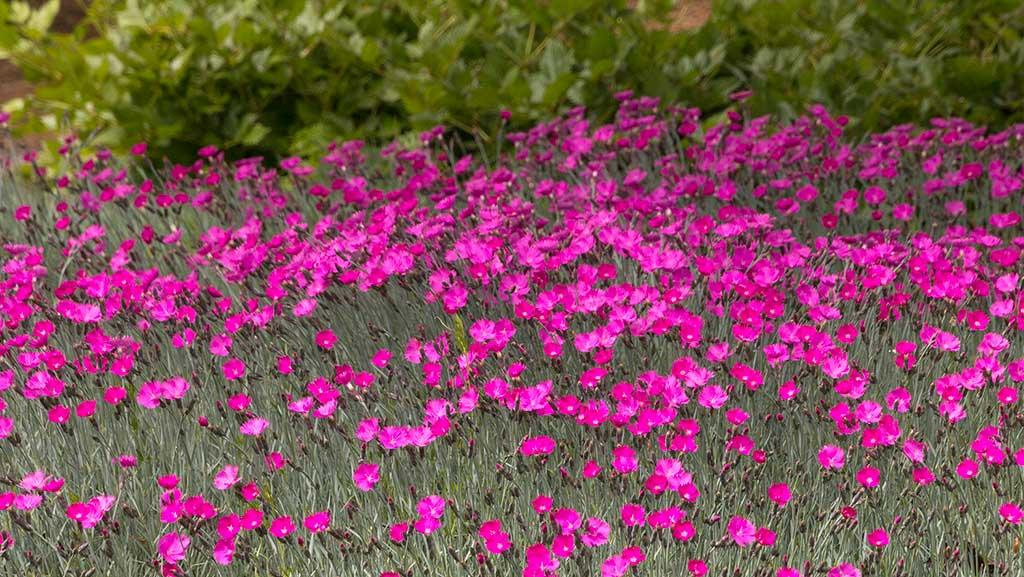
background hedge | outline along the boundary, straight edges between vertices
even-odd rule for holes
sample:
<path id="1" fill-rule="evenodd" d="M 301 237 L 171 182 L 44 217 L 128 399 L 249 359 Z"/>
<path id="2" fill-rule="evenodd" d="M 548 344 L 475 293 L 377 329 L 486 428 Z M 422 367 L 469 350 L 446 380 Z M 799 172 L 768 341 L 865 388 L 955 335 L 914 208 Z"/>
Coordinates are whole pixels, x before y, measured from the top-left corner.
<path id="1" fill-rule="evenodd" d="M 70 34 L 44 32 L 55 11 L 55 0 L 34 11 L 22 2 L 0 3 L 0 55 L 14 59 L 37 89 L 33 97 L 7 106 L 27 108 L 18 131 L 53 130 L 63 122 L 87 130 L 99 130 L 99 141 L 120 150 L 145 137 L 152 153 L 182 160 L 209 142 L 228 146 L 230 155 L 308 153 L 330 140 L 357 137 L 383 141 L 444 123 L 483 142 L 494 139 L 502 124 L 498 113 L 507 108 L 513 128 L 526 125 L 583 104 L 597 120 L 606 120 L 614 109 L 614 91 L 625 89 L 699 107 L 710 117 L 736 105 L 727 96 L 734 91 L 752 88 L 751 111 L 789 117 L 816 101 L 851 117 L 853 131 L 864 131 L 906 122 L 926 122 L 934 116 L 958 116 L 995 126 L 1024 119 L 1024 6 L 1013 0 L 915 1 L 760 0 L 715 2 L 713 18 L 698 31 L 674 33 L 648 25 L 665 17 L 671 3 L 588 0 L 395 0 L 370 3 L 339 0 L 99 0 L 91 4 L 87 18 Z"/>

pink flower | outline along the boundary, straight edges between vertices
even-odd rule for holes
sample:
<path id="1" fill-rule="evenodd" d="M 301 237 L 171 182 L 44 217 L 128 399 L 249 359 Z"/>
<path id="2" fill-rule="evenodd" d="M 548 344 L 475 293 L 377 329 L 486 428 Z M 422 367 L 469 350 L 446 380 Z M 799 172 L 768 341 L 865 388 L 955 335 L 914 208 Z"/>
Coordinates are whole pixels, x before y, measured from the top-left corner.
<path id="1" fill-rule="evenodd" d="M 601 577 L 621 577 L 625 575 L 629 567 L 629 565 L 621 555 L 616 554 L 606 559 L 601 566 Z"/>
<path id="2" fill-rule="evenodd" d="M 116 405 L 123 401 L 127 396 L 127 390 L 122 387 L 117 387 L 116 386 L 105 389 L 103 397 L 104 402 L 110 405 Z"/>
<path id="3" fill-rule="evenodd" d="M 179 479 L 176 475 L 168 475 L 157 478 L 157 482 L 160 487 L 166 490 L 170 490 L 176 488 L 179 483 Z"/>
<path id="4" fill-rule="evenodd" d="M 637 546 L 624 547 L 620 554 L 632 568 L 640 564 L 648 558 L 641 548 Z"/>
<path id="5" fill-rule="evenodd" d="M 279 539 L 285 538 L 292 534 L 296 529 L 296 528 L 290 516 L 281 516 L 276 518 L 271 522 L 269 530 L 271 535 Z"/>
<path id="6" fill-rule="evenodd" d="M 25 474 L 22 478 L 18 486 L 23 490 L 28 491 L 40 491 L 49 483 L 52 477 L 46 474 L 45 470 L 38 470 Z"/>
<path id="7" fill-rule="evenodd" d="M 849 563 L 843 563 L 836 566 L 829 571 L 828 577 L 861 577 L 861 571 L 855 566 Z"/>
<path id="8" fill-rule="evenodd" d="M 334 332 L 330 329 L 324 329 L 317 333 L 315 340 L 317 345 L 324 350 L 331 350 L 338 340 Z"/>
<path id="9" fill-rule="evenodd" d="M 219 518 L 217 525 L 217 534 L 223 539 L 229 539 L 235 537 L 242 529 L 240 516 L 229 514 Z"/>
<path id="10" fill-rule="evenodd" d="M 421 517 L 414 522 L 413 527 L 418 533 L 425 535 L 430 535 L 437 531 L 441 527 L 441 523 L 438 518 L 430 517 Z"/>
<path id="11" fill-rule="evenodd" d="M 389 530 L 389 537 L 391 541 L 402 544 L 409 529 L 409 525 L 406 523 L 398 523 L 391 526 Z"/>
<path id="12" fill-rule="evenodd" d="M 868 543 L 877 548 L 883 548 L 889 544 L 890 540 L 888 532 L 883 528 L 878 528 L 867 534 L 867 539 Z"/>
<path id="13" fill-rule="evenodd" d="M 562 534 L 554 536 L 551 547 L 553 555 L 563 558 L 570 558 L 575 551 L 576 544 L 574 535 L 570 534 Z"/>
<path id="14" fill-rule="evenodd" d="M 1024 520 L 1024 512 L 1019 505 L 1011 502 L 1005 502 L 999 508 L 999 513 L 1003 520 L 1011 524 L 1016 525 L 1021 524 L 1022 520 Z"/>
<path id="15" fill-rule="evenodd" d="M 250 502 L 258 498 L 260 494 L 258 486 L 255 482 L 250 482 L 242 487 L 240 492 L 243 498 L 246 502 Z"/>
<path id="16" fill-rule="evenodd" d="M 553 501 L 550 496 L 543 495 L 539 495 L 532 500 L 531 505 L 534 510 L 538 515 L 542 515 L 552 509 Z"/>
<path id="17" fill-rule="evenodd" d="M 612 450 L 613 460 L 612 464 L 614 469 L 621 474 L 628 474 L 638 469 L 638 460 L 635 452 L 630 446 L 620 446 Z"/>
<path id="18" fill-rule="evenodd" d="M 285 465 L 286 461 L 283 455 L 278 452 L 273 452 L 266 455 L 264 459 L 267 469 L 272 472 L 282 469 Z"/>
<path id="19" fill-rule="evenodd" d="M 220 565 L 226 566 L 231 564 L 233 560 L 236 547 L 234 539 L 226 538 L 221 538 L 215 544 L 213 550 L 213 557 L 216 563 Z"/>
<path id="20" fill-rule="evenodd" d="M 498 519 L 492 519 L 482 523 L 478 531 L 478 535 L 483 539 L 490 539 L 499 535 L 502 531 L 502 522 Z"/>
<path id="21" fill-rule="evenodd" d="M 319 533 L 325 531 L 330 528 L 331 515 L 329 511 L 320 511 L 309 515 L 304 520 L 304 524 L 307 530 L 311 533 Z"/>
<path id="22" fill-rule="evenodd" d="M 239 468 L 233 465 L 226 465 L 221 471 L 216 474 L 213 484 L 216 489 L 223 491 L 228 489 L 240 481 Z"/>
<path id="23" fill-rule="evenodd" d="M 775 532 L 765 527 L 762 527 L 757 529 L 755 536 L 757 543 L 766 547 L 770 547 L 775 544 L 777 536 Z"/>
<path id="24" fill-rule="evenodd" d="M 768 489 L 768 497 L 780 507 L 784 507 L 791 499 L 792 495 L 789 486 L 785 483 L 772 484 Z"/>
<path id="25" fill-rule="evenodd" d="M 353 481 L 358 489 L 365 492 L 371 491 L 379 481 L 379 465 L 368 463 L 364 463 L 357 466 L 353 473 Z"/>
<path id="26" fill-rule="evenodd" d="M 175 565 L 184 559 L 191 542 L 189 536 L 176 533 L 167 533 L 158 541 L 158 552 L 160 556 L 168 564 Z"/>
<path id="27" fill-rule="evenodd" d="M 957 466 L 956 471 L 958 476 L 964 479 L 973 479 L 979 474 L 979 466 L 977 462 L 971 459 L 965 459 Z"/>
<path id="28" fill-rule="evenodd" d="M 48 420 L 53 423 L 58 424 L 66 424 L 70 418 L 71 414 L 70 409 L 61 405 L 57 405 L 48 411 Z"/>
<path id="29" fill-rule="evenodd" d="M 43 501 L 43 496 L 38 494 L 20 494 L 13 496 L 13 508 L 20 511 L 31 511 L 39 507 Z"/>
<path id="30" fill-rule="evenodd" d="M 866 488 L 874 488 L 880 483 L 880 475 L 881 473 L 879 469 L 873 467 L 867 466 L 858 471 L 855 476 L 857 481 Z"/>
<path id="31" fill-rule="evenodd" d="M 391 357 L 391 352 L 387 349 L 379 349 L 375 354 L 371 360 L 371 362 L 375 367 L 382 368 L 386 367 Z"/>
<path id="32" fill-rule="evenodd" d="M 695 528 L 691 521 L 683 521 L 676 524 L 672 527 L 672 534 L 673 538 L 681 542 L 687 542 L 693 539 L 696 535 Z"/>
<path id="33" fill-rule="evenodd" d="M 728 533 L 735 543 L 741 547 L 746 547 L 754 543 L 756 539 L 756 528 L 754 524 L 744 517 L 738 516 L 733 516 L 728 523 L 727 528 Z"/>
<path id="34" fill-rule="evenodd" d="M 799 394 L 801 390 L 794 381 L 787 381 L 779 386 L 778 392 L 778 396 L 780 400 L 786 401 L 794 399 Z"/>
<path id="35" fill-rule="evenodd" d="M 114 498 L 110 496 L 103 495 L 95 497 L 86 503 L 76 502 L 68 506 L 66 510 L 66 515 L 68 519 L 78 522 L 84 528 L 88 529 L 96 526 L 102 519 L 105 513 L 113 506 Z"/>
<path id="36" fill-rule="evenodd" d="M 553 438 L 546 436 L 540 436 L 538 437 L 528 438 L 523 441 L 520 447 L 520 453 L 524 456 L 547 455 L 554 451 L 556 444 Z"/>
<path id="37" fill-rule="evenodd" d="M 444 499 L 437 495 L 431 495 L 420 500 L 417 506 L 417 512 L 421 517 L 438 519 L 444 515 L 446 503 Z"/>
<path id="38" fill-rule="evenodd" d="M 279 356 L 277 359 L 277 369 L 280 374 L 289 374 L 293 371 L 292 360 L 289 356 Z"/>
<path id="39" fill-rule="evenodd" d="M 250 508 L 245 511 L 241 517 L 240 522 L 242 529 L 248 531 L 254 530 L 262 525 L 264 514 L 262 510 Z"/>
<path id="40" fill-rule="evenodd" d="M 698 403 L 705 408 L 714 409 L 718 409 L 725 405 L 729 399 L 728 393 L 721 387 L 717 385 L 709 385 L 702 388 L 698 395 Z"/>
<path id="41" fill-rule="evenodd" d="M 840 448 L 833 445 L 825 445 L 819 450 L 818 457 L 819 464 L 826 469 L 838 470 L 843 468 L 845 461 L 845 452 Z"/>
<path id="42" fill-rule="evenodd" d="M 222 367 L 222 372 L 225 379 L 231 381 L 236 380 L 244 376 L 246 369 L 244 362 L 240 359 L 236 358 L 232 358 L 225 362 Z"/>
<path id="43" fill-rule="evenodd" d="M 485 540 L 485 548 L 491 555 L 499 555 L 510 549 L 512 545 L 509 535 L 506 533 L 500 533 L 493 537 Z"/>
<path id="44" fill-rule="evenodd" d="M 928 485 L 934 482 L 936 479 L 934 475 L 928 467 L 923 466 L 913 470 L 912 475 L 913 480 L 920 485 Z"/>
<path id="45" fill-rule="evenodd" d="M 255 417 L 248 420 L 240 426 L 240 433 L 247 436 L 260 436 L 269 426 L 269 422 L 265 419 L 259 417 Z"/>
<path id="46" fill-rule="evenodd" d="M 610 526 L 600 518 L 592 517 L 587 520 L 586 529 L 581 537 L 581 541 L 588 547 L 596 547 L 604 544 L 609 540 L 610 532 Z"/>
<path id="47" fill-rule="evenodd" d="M 909 438 L 904 441 L 902 449 L 905 456 L 913 463 L 923 463 L 926 449 L 925 445 L 919 441 Z"/>
<path id="48" fill-rule="evenodd" d="M 641 525 L 645 522 L 646 511 L 644 507 L 638 504 L 626 503 L 620 508 L 620 516 L 623 524 L 628 527 Z"/>

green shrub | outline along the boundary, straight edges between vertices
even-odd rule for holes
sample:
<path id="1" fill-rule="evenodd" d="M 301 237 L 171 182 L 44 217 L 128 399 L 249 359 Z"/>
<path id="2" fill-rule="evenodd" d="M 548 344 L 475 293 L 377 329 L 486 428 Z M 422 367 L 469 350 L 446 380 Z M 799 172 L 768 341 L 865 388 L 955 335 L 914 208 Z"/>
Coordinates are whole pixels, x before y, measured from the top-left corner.
<path id="1" fill-rule="evenodd" d="M 436 0 L 361 2 L 338 0 L 96 0 L 87 18 L 73 34 L 44 34 L 47 15 L 25 10 L 20 2 L 0 5 L 0 46 L 39 88 L 23 105 L 37 114 L 21 130 L 53 129 L 63 118 L 83 130 L 101 129 L 100 142 L 122 149 L 141 137 L 149 139 L 152 153 L 185 159 L 207 142 L 227 143 L 233 154 L 307 152 L 335 138 L 387 139 L 445 123 L 485 141 L 495 138 L 501 125 L 499 110 L 509 109 L 513 125 L 524 126 L 572 106 L 585 105 L 599 119 L 607 119 L 614 108 L 613 91 L 623 89 L 691 104 L 715 115 L 730 106 L 730 91 L 753 88 L 752 111 L 790 116 L 815 101 L 851 116 L 859 130 L 955 114 L 994 125 L 1024 118 L 1024 13 L 1017 2 L 990 0 L 967 3 L 800 0 L 716 2 L 713 20 L 697 32 L 676 34 L 644 26 L 646 19 L 662 20 L 670 2 L 640 2 L 635 12 L 623 0 Z"/>

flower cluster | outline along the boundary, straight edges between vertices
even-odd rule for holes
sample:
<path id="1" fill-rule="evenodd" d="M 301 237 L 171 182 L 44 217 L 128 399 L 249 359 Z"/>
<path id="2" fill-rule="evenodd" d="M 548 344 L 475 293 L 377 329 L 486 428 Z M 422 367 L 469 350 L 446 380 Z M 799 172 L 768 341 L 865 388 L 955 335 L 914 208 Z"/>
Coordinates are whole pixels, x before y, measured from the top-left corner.
<path id="1" fill-rule="evenodd" d="M 201 574 L 218 565 L 223 574 L 521 575 L 525 577 L 748 574 L 780 577 L 947 574 L 1018 574 L 1024 500 L 1024 302 L 1022 125 L 995 132 L 951 118 L 921 129 L 904 125 L 856 142 L 843 135 L 846 120 L 819 108 L 787 125 L 730 111 L 719 123 L 701 122 L 700 111 L 621 93 L 619 114 L 608 124 L 593 125 L 579 109 L 472 155 L 458 155 L 442 129 L 432 130 L 412 149 L 393 144 L 371 154 L 359 141 L 331 145 L 321 159 L 227 161 L 215 146 L 201 149 L 195 163 L 156 170 L 141 160 L 88 149 L 72 136 L 60 142 L 59 171 L 42 170 L 33 154 L 5 160 L 0 185 L 12 208 L 0 214 L 3 260 L 0 275 L 0 456 L 0 568 L 21 573 Z"/>

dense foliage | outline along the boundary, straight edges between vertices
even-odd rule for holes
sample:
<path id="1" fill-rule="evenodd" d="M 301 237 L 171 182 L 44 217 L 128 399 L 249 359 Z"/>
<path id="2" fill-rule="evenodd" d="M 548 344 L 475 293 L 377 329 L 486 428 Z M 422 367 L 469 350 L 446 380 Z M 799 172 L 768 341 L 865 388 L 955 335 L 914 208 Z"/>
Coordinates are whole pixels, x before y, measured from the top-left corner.
<path id="1" fill-rule="evenodd" d="M 861 141 L 843 135 L 844 121 L 819 108 L 787 125 L 735 114 L 702 130 L 699 111 L 625 96 L 612 123 L 588 124 L 581 109 L 512 135 L 485 156 L 461 156 L 440 129 L 425 133 L 418 144 L 370 153 L 359 141 L 332 145 L 319 160 L 225 161 L 223 151 L 205 146 L 195 161 L 154 171 L 137 145 L 129 158 L 103 151 L 82 158 L 76 138 L 62 141 L 62 170 L 51 173 L 24 157 L 4 159 L 0 181 L 0 321 L 0 575 L 372 576 L 821 576 L 1020 575 L 1024 484 L 1024 327 L 1021 124 L 997 133 L 957 120 L 935 120 L 929 129 L 900 127 Z"/>
<path id="2" fill-rule="evenodd" d="M 625 1 L 454 0 L 355 2 L 335 0 L 98 0 L 91 5 L 90 16 L 74 34 L 43 34 L 56 0 L 34 15 L 23 2 L 0 4 L 0 44 L 39 88 L 30 105 L 53 127 L 67 116 L 77 129 L 105 128 L 102 141 L 124 150 L 140 137 L 150 142 L 152 152 L 183 161 L 196 148 L 215 141 L 236 158 L 246 153 L 311 152 L 335 137 L 389 138 L 443 123 L 492 144 L 502 127 L 499 111 L 506 108 L 519 129 L 576 105 L 584 105 L 601 121 L 609 119 L 615 107 L 609 93 L 624 88 L 700 107 L 712 116 L 732 106 L 725 94 L 753 88 L 752 111 L 793 118 L 815 101 L 852 116 L 851 129 L 861 133 L 905 122 L 925 122 L 933 116 L 958 116 L 997 127 L 1024 117 L 1024 5 L 1014 0 L 944 1 L 735 0 L 715 2 L 713 19 L 699 31 L 675 34 L 644 23 L 662 20 L 671 2 L 639 2 L 634 12 Z"/>

